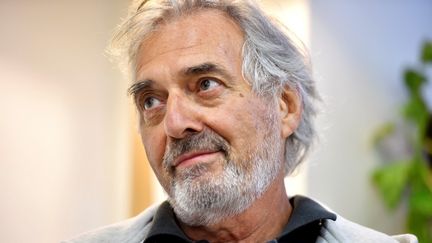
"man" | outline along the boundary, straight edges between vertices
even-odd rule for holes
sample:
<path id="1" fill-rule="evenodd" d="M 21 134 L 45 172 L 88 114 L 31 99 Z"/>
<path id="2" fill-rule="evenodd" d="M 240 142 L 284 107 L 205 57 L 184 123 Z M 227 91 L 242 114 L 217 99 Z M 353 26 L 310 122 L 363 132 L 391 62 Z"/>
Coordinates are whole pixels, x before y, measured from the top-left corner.
<path id="1" fill-rule="evenodd" d="M 314 103 L 318 98 L 311 75 L 304 57 L 278 25 L 272 22 L 253 1 L 193 0 L 171 0 L 167 1 L 142 1 L 120 28 L 113 42 L 122 58 L 128 62 L 134 81 L 129 91 L 133 97 L 140 115 L 140 131 L 149 161 L 159 181 L 170 197 L 167 201 L 156 207 L 146 210 L 136 217 L 121 223 L 90 232 L 68 242 L 354 242 L 416 242 L 415 236 L 405 235 L 392 237 L 352 223 L 329 211 L 313 200 L 300 196 L 289 198 L 284 187 L 284 177 L 290 174 L 303 159 L 310 147 L 315 135 L 312 120 L 315 114 Z"/>

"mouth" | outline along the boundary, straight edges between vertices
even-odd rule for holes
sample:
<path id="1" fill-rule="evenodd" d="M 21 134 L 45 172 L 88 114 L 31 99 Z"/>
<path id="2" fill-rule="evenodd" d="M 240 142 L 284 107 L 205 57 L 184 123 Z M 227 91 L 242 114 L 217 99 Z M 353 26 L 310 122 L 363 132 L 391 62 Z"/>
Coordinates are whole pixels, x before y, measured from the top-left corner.
<path id="1" fill-rule="evenodd" d="M 173 167 L 178 168 L 185 168 L 194 165 L 198 163 L 208 163 L 216 159 L 218 155 L 222 152 L 218 151 L 191 151 L 193 152 L 188 152 L 183 154 L 176 158 L 173 164 Z"/>

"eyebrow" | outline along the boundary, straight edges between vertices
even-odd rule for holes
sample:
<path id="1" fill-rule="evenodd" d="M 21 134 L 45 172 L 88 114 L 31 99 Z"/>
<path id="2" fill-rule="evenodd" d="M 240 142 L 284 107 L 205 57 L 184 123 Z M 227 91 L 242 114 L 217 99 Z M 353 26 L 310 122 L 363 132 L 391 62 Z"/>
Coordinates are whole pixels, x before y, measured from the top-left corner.
<path id="1" fill-rule="evenodd" d="M 229 81 L 233 80 L 232 76 L 222 67 L 215 63 L 208 62 L 200 64 L 193 66 L 184 68 L 180 73 L 183 76 L 193 76 L 209 74 L 211 73 L 220 75 L 229 82 Z M 151 89 L 154 85 L 154 81 L 150 79 L 147 79 L 142 81 L 138 81 L 130 86 L 127 91 L 128 95 L 132 96 L 136 96 L 140 91 L 147 89 Z"/>
<path id="2" fill-rule="evenodd" d="M 149 80 L 147 80 L 139 81 L 133 84 L 129 87 L 127 91 L 128 95 L 136 97 L 135 96 L 142 90 L 148 89 L 152 87 L 155 81 L 147 79 Z"/>

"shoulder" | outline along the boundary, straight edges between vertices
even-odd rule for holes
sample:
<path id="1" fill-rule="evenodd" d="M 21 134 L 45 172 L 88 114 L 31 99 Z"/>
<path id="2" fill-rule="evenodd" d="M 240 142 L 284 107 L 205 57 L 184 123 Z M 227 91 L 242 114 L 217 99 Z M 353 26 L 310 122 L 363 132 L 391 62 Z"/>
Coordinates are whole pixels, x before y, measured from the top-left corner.
<path id="1" fill-rule="evenodd" d="M 85 243 L 89 242 L 94 243 L 102 242 L 106 243 L 123 242 L 137 243 L 141 242 L 150 228 L 153 218 L 157 209 L 160 205 L 153 205 L 142 212 L 138 215 L 134 217 L 118 223 L 106 226 L 81 234 L 76 237 L 69 240 L 64 241 L 61 243 Z"/>
<path id="2" fill-rule="evenodd" d="M 393 236 L 391 236 L 360 225 L 346 219 L 338 215 L 336 221 L 327 220 L 322 227 L 320 235 L 317 242 L 321 243 L 328 242 L 349 242 L 388 243 L 396 242 L 403 243 L 418 243 L 417 238 L 413 235 L 408 234 Z"/>
<path id="3" fill-rule="evenodd" d="M 322 206 L 326 210 L 332 212 L 336 215 L 336 220 L 327 219 L 323 221 L 321 229 L 317 242 L 320 243 L 348 242 L 356 242 L 379 243 L 418 243 L 417 238 L 413 235 L 407 234 L 392 236 L 377 231 L 358 224 L 348 220 L 336 213 L 327 206 L 317 200 L 309 198 L 309 199 Z"/>

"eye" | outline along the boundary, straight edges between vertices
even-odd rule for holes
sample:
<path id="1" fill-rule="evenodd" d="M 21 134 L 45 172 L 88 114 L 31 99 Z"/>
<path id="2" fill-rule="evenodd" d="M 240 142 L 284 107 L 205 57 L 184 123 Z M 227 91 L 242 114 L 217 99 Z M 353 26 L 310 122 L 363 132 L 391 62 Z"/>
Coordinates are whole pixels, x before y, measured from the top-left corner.
<path id="1" fill-rule="evenodd" d="M 199 87 L 200 91 L 206 91 L 214 88 L 219 86 L 220 84 L 219 82 L 213 79 L 207 78 L 200 80 Z"/>
<path id="2" fill-rule="evenodd" d="M 155 97 L 149 97 L 144 100 L 144 106 L 143 104 L 144 110 L 148 110 L 153 108 L 161 104 L 161 101 Z"/>

